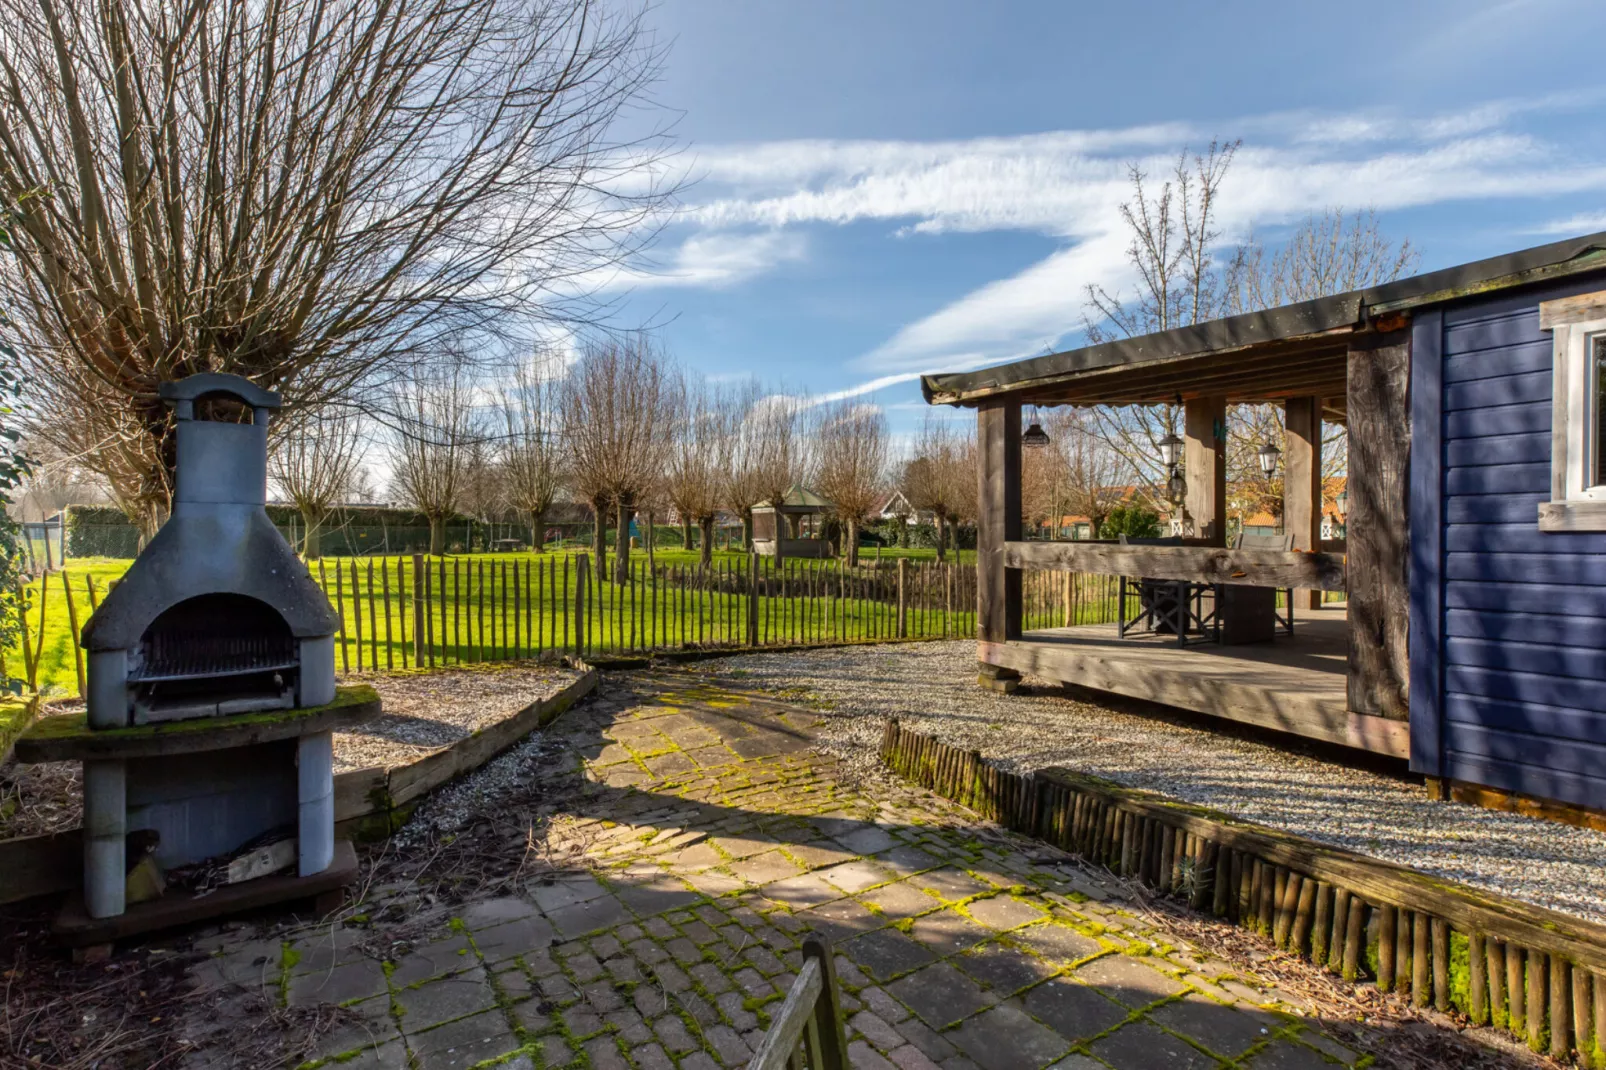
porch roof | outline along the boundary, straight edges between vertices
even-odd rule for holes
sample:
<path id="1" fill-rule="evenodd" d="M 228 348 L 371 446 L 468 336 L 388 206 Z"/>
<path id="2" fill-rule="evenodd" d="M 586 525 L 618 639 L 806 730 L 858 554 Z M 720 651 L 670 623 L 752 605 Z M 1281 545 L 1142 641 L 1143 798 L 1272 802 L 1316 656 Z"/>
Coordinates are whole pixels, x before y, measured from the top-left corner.
<path id="1" fill-rule="evenodd" d="M 1038 403 L 1122 404 L 1163 402 L 1177 397 L 1224 396 L 1233 401 L 1274 400 L 1298 395 L 1333 399 L 1329 418 L 1342 420 L 1348 337 L 1380 318 L 1475 293 L 1485 293 L 1606 266 L 1606 231 L 1402 279 L 1381 286 L 1004 364 L 972 372 L 922 375 L 922 391 L 929 404 L 972 405 L 1001 395 Z"/>

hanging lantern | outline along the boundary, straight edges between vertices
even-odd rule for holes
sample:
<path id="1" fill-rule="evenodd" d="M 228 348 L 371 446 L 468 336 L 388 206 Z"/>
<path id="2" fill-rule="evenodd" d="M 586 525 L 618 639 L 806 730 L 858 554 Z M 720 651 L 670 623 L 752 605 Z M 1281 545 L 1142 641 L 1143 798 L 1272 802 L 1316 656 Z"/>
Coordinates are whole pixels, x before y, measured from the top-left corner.
<path id="1" fill-rule="evenodd" d="M 1337 513 L 1341 518 L 1347 515 L 1347 488 L 1341 490 L 1337 496 L 1335 501 Z"/>
<path id="2" fill-rule="evenodd" d="M 1173 470 L 1181 460 L 1183 441 L 1173 433 L 1169 433 L 1158 442 L 1162 463 Z"/>
<path id="3" fill-rule="evenodd" d="M 1274 474 L 1282 451 L 1273 443 L 1268 441 L 1258 451 L 1259 464 L 1264 474 L 1269 478 Z"/>
<path id="4" fill-rule="evenodd" d="M 1041 426 L 1039 413 L 1034 405 L 1032 419 L 1026 431 L 1022 434 L 1021 443 L 1023 447 L 1031 449 L 1040 449 L 1046 447 L 1050 444 L 1050 438 Z"/>
<path id="5" fill-rule="evenodd" d="M 1166 487 L 1167 498 L 1174 505 L 1179 505 L 1184 501 L 1187 491 L 1187 486 L 1184 476 L 1173 464 L 1170 477 L 1167 482 Z"/>

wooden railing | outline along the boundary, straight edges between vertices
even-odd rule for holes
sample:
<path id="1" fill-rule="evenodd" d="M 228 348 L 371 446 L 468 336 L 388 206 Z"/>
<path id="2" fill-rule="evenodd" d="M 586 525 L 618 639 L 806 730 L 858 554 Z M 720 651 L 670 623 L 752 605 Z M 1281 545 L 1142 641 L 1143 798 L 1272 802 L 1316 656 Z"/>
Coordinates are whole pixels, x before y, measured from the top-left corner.
<path id="1" fill-rule="evenodd" d="M 746 1066 L 749 1070 L 849 1070 L 841 1003 L 830 946 L 824 937 L 810 933 L 803 940 L 803 967 L 755 1053 Z"/>
<path id="2" fill-rule="evenodd" d="M 1337 554 L 1298 551 L 1234 550 L 1216 547 L 1136 545 L 1082 542 L 1009 541 L 1004 544 L 1004 565 L 1010 569 L 1051 570 L 1264 587 L 1345 590 L 1345 557 Z"/>

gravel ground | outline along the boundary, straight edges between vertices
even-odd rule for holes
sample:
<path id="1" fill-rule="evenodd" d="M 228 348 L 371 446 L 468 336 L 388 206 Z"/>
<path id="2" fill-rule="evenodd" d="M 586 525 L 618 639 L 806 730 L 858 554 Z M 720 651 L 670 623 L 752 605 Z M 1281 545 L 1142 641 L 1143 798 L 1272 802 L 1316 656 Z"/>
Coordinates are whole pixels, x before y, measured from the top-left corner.
<path id="1" fill-rule="evenodd" d="M 538 699 L 551 696 L 578 677 L 577 671 L 527 663 L 516 663 L 416 673 L 347 675 L 342 681 L 370 683 L 380 694 L 384 714 L 351 732 L 337 732 L 334 737 L 336 771 L 374 766 L 390 766 L 408 762 L 509 716 Z"/>
<path id="2" fill-rule="evenodd" d="M 745 655 L 710 664 L 710 670 L 791 698 L 811 701 L 831 714 L 820 726 L 820 746 L 865 776 L 876 768 L 883 721 L 893 715 L 910 728 L 971 748 L 1017 772 L 1060 764 L 1462 882 L 1606 924 L 1606 834 L 1458 803 L 1429 802 L 1418 782 L 1130 711 L 1135 706 L 1112 696 L 1109 706 L 1077 700 L 1049 682 L 1027 678 L 1028 687 L 1009 697 L 977 687 L 974 643 L 937 642 L 789 654 Z"/>
<path id="3" fill-rule="evenodd" d="M 537 700 L 554 694 L 579 676 L 574 670 L 526 663 L 516 663 L 414 673 L 347 675 L 341 682 L 363 682 L 374 686 L 381 696 L 384 714 L 355 731 L 334 734 L 335 771 L 406 763 L 509 716 Z M 22 765 L 9 758 L 0 764 L 0 838 L 36 835 L 74 828 L 81 823 L 81 779 L 78 762 L 58 762 Z M 48 706 L 45 716 L 81 712 L 82 704 L 75 702 Z"/>

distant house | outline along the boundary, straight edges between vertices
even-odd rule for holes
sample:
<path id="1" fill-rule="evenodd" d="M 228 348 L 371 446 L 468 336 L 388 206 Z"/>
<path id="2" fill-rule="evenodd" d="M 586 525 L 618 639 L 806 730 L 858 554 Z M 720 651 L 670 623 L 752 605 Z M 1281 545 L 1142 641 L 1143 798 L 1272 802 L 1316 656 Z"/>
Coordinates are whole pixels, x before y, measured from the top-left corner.
<path id="1" fill-rule="evenodd" d="M 932 513 L 928 510 L 916 510 L 901 490 L 894 489 L 886 495 L 879 507 L 872 512 L 874 517 L 881 520 L 897 520 L 901 517 L 908 526 L 932 522 Z"/>

